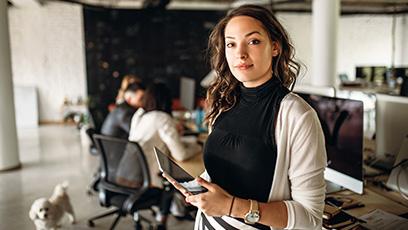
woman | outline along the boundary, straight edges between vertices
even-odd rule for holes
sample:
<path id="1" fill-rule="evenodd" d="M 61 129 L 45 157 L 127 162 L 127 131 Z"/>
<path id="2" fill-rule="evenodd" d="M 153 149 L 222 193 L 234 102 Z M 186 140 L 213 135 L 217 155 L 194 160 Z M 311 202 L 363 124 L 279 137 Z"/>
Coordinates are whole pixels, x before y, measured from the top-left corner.
<path id="1" fill-rule="evenodd" d="M 209 45 L 212 68 L 217 72 L 217 78 L 207 91 L 209 110 L 206 116 L 211 132 L 204 147 L 204 160 L 206 171 L 196 181 L 209 191 L 194 196 L 168 178 L 170 182 L 186 196 L 186 201 L 198 207 L 199 211 L 196 218 L 195 229 L 277 229 L 281 228 L 296 229 L 321 229 L 325 192 L 323 172 L 326 164 L 326 155 L 322 130 L 315 111 L 303 100 L 288 89 L 295 82 L 300 66 L 293 59 L 294 51 L 286 31 L 273 15 L 265 8 L 253 5 L 244 5 L 232 11 L 217 24 L 210 36 Z"/>
<path id="2" fill-rule="evenodd" d="M 178 161 L 183 161 L 200 152 L 201 148 L 198 144 L 190 143 L 183 143 L 177 129 L 176 123 L 171 115 L 171 92 L 165 84 L 161 83 L 154 83 L 147 87 L 143 97 L 142 108 L 138 109 L 132 118 L 129 139 L 131 141 L 138 142 L 145 154 L 149 167 L 153 186 L 162 187 L 160 173 L 153 150 L 154 146 L 170 154 L 171 157 Z"/>

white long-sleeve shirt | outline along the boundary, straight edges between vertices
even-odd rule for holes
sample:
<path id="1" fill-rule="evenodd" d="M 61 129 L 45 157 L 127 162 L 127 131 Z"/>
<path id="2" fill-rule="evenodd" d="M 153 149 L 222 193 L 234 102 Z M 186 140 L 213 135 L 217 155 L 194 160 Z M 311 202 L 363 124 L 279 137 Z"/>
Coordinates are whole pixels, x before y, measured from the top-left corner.
<path id="1" fill-rule="evenodd" d="M 283 201 L 287 207 L 288 219 L 286 229 L 322 229 L 322 217 L 324 205 L 325 191 L 324 171 L 326 164 L 326 153 L 323 133 L 316 113 L 305 101 L 295 94 L 290 93 L 284 97 L 281 103 L 277 119 L 275 131 L 275 136 L 277 147 L 277 157 L 273 181 L 268 201 Z M 253 230 L 254 228 L 228 216 L 223 216 L 222 219 L 235 228 L 245 230 Z M 196 218 L 195 230 L 202 230 L 202 222 L 201 211 L 199 211 Z M 207 216 L 208 221 L 217 229 L 223 229 L 212 217 Z M 211 179 L 205 171 L 201 176 L 206 180 L 211 181 Z"/>
<path id="2" fill-rule="evenodd" d="M 157 147 L 161 150 L 168 154 L 177 161 L 183 161 L 200 152 L 201 148 L 198 144 L 188 143 L 183 143 L 177 130 L 175 121 L 173 119 L 169 114 L 159 111 L 154 111 L 146 112 L 142 109 L 138 109 L 132 118 L 130 131 L 129 140 L 137 142 L 143 150 L 149 165 L 149 168 L 152 181 L 152 185 L 161 187 L 161 179 L 157 176 L 160 171 L 159 170 L 154 153 L 153 147 Z"/>

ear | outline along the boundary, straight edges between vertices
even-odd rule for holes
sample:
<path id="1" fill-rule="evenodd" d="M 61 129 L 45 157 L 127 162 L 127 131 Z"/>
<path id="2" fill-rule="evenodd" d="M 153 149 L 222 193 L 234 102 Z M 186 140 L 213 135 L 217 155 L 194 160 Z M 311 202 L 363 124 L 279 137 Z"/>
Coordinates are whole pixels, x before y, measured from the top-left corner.
<path id="1" fill-rule="evenodd" d="M 280 46 L 278 42 L 276 41 L 272 41 L 272 56 L 275 57 L 279 55 L 280 53 Z"/>
<path id="2" fill-rule="evenodd" d="M 38 218 L 38 217 L 35 210 L 32 208 L 31 208 L 29 212 L 29 216 L 31 220 L 39 219 Z"/>

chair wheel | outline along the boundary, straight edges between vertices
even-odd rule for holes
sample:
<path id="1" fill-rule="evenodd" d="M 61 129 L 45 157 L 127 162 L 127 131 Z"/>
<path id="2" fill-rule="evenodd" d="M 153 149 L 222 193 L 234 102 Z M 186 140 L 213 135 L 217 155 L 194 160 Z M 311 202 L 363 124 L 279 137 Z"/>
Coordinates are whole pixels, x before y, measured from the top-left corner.
<path id="1" fill-rule="evenodd" d="M 94 227 L 95 225 L 93 221 L 88 221 L 88 226 L 90 227 Z"/>
<path id="2" fill-rule="evenodd" d="M 137 222 L 136 224 L 135 222 L 134 228 L 135 226 L 135 230 L 142 230 L 143 229 L 141 224 L 139 223 L 141 222 Z"/>
<path id="3" fill-rule="evenodd" d="M 167 225 L 161 224 L 158 225 L 157 224 L 155 228 L 151 226 L 153 230 L 166 230 L 167 229 L 166 226 Z"/>

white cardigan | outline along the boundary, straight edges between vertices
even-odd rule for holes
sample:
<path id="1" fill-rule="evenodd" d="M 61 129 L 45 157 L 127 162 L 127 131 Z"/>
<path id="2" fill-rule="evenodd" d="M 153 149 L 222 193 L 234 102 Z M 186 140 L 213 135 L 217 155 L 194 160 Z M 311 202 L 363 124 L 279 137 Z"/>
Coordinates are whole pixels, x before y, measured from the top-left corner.
<path id="1" fill-rule="evenodd" d="M 281 103 L 275 131 L 275 135 L 277 146 L 277 158 L 272 186 L 269 197 L 269 201 L 284 201 L 287 208 L 288 218 L 286 229 L 322 229 L 322 217 L 324 206 L 325 190 L 324 171 L 326 164 L 326 154 L 324 136 L 316 113 L 305 101 L 295 94 L 290 93 L 284 97 Z M 251 230 L 255 228 L 227 216 L 223 216 L 222 219 L 231 225 L 239 229 L 246 229 Z M 202 229 L 202 224 L 201 211 L 199 211 L 196 218 L 195 230 Z M 224 229 L 212 218 L 207 216 L 208 221 L 217 229 Z M 203 178 L 210 181 L 209 175 L 205 171 L 202 175 Z"/>
<path id="2" fill-rule="evenodd" d="M 181 139 L 176 127 L 176 123 L 170 115 L 164 112 L 158 111 L 152 111 L 145 113 L 145 111 L 140 108 L 135 113 L 132 118 L 129 136 L 129 140 L 137 142 L 143 150 L 149 165 L 149 168 L 153 186 L 161 187 L 161 178 L 157 176 L 160 172 L 155 157 L 153 147 L 155 146 L 166 153 L 171 155 L 171 157 L 177 161 L 183 161 L 200 152 L 201 148 L 198 144 L 192 143 L 184 143 Z"/>

